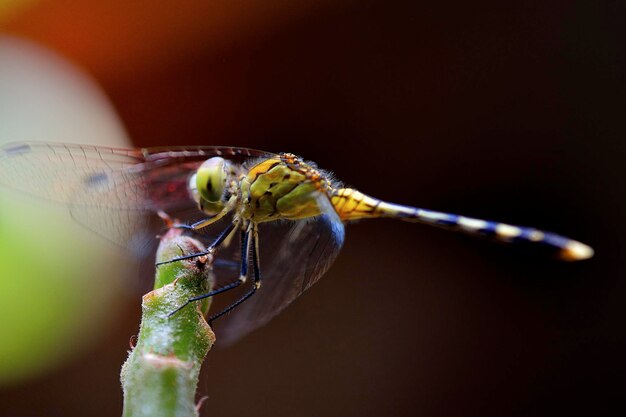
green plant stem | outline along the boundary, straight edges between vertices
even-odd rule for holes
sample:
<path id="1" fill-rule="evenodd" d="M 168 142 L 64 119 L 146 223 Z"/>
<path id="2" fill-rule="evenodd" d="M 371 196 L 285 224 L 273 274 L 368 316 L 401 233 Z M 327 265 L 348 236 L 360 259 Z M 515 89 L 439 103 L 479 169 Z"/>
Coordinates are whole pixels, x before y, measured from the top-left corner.
<path id="1" fill-rule="evenodd" d="M 213 282 L 209 263 L 201 263 L 197 258 L 163 265 L 157 268 L 154 290 L 143 296 L 141 325 L 136 344 L 122 368 L 121 379 L 124 395 L 123 417 L 198 417 L 195 395 L 201 364 L 215 340 L 215 336 L 205 320 L 201 308 L 208 304 L 193 303 L 170 317 L 167 316 L 191 298 L 208 292 Z M 172 229 L 162 237 L 157 256 L 157 262 L 165 261 L 181 255 L 181 250 L 186 254 L 202 251 L 202 245 L 194 239 L 181 235 L 180 230 Z"/>

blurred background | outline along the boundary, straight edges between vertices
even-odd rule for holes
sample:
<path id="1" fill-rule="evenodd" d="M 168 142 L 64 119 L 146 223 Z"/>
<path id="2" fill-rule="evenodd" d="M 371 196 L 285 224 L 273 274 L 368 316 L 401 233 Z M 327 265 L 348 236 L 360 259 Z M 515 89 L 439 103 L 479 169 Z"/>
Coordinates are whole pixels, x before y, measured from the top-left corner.
<path id="1" fill-rule="evenodd" d="M 0 142 L 38 139 L 120 146 L 231 145 L 297 153 L 336 173 L 337 177 L 369 194 L 395 202 L 545 228 L 593 245 L 597 256 L 588 262 L 566 264 L 424 226 L 389 221 L 367 222 L 349 226 L 344 250 L 325 278 L 268 325 L 228 349 L 213 349 L 206 362 L 200 392 L 208 397 L 201 415 L 346 416 L 475 416 L 622 415 L 626 308 L 624 217 L 626 107 L 623 2 L 454 2 L 316 1 L 183 2 L 30 0 L 0 2 Z M 120 367 L 126 356 L 130 337 L 137 333 L 141 306 L 132 262 L 70 220 L 66 209 L 3 190 L 0 196 L 0 313 L 0 416 L 108 416 L 121 414 Z M 54 243 L 60 235 L 68 239 L 64 246 Z"/>

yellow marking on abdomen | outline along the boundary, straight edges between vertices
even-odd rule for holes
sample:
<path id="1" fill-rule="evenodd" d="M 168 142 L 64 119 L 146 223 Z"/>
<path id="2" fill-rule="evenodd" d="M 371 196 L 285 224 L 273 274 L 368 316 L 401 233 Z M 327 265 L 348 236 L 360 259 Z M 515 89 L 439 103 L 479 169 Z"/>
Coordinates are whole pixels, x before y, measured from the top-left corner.
<path id="1" fill-rule="evenodd" d="M 331 198 L 331 202 L 341 220 L 344 221 L 356 220 L 360 219 L 381 217 L 384 213 L 379 208 L 382 203 L 382 201 L 366 195 L 356 190 L 347 188 L 336 190 Z"/>

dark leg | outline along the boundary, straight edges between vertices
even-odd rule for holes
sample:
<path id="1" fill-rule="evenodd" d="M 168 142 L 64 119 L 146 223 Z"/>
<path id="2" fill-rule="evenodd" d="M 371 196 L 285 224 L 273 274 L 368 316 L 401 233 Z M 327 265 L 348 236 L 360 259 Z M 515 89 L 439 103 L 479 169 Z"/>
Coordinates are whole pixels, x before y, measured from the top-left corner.
<path id="1" fill-rule="evenodd" d="M 252 296 L 261 285 L 261 279 L 259 262 L 258 251 L 258 234 L 256 225 L 253 225 L 252 248 L 252 257 L 254 277 L 254 286 L 245 294 L 239 299 L 229 306 L 220 312 L 210 317 L 208 320 L 210 327 L 214 321 L 225 314 L 229 312 Z"/>
<path id="2" fill-rule="evenodd" d="M 248 275 L 249 258 L 250 246 L 250 229 L 246 230 L 243 230 L 241 234 L 241 254 L 240 258 L 241 262 L 240 277 L 245 282 Z"/>
<path id="3" fill-rule="evenodd" d="M 191 303 L 197 301 L 222 293 L 237 287 L 245 281 L 238 279 L 237 280 L 218 289 L 212 291 L 206 294 L 201 295 L 193 298 L 191 298 L 175 310 L 168 314 L 168 318 L 172 316 L 185 307 Z"/>
<path id="4" fill-rule="evenodd" d="M 212 224 L 224 217 L 230 210 L 229 208 L 226 208 L 219 213 L 211 217 L 196 222 L 191 225 L 179 224 L 174 224 L 172 227 L 176 228 L 196 231 Z"/>
<path id="5" fill-rule="evenodd" d="M 190 225 L 177 223 L 170 226 L 170 227 L 192 231 L 197 231 L 202 228 L 201 226 L 205 224 L 209 220 L 213 219 L 213 217 L 209 217 L 211 218 L 204 219 L 194 223 Z"/>
<path id="6" fill-rule="evenodd" d="M 187 259 L 193 258 L 206 255 L 213 251 L 217 247 L 224 241 L 237 225 L 237 222 L 232 222 L 234 223 L 229 224 L 227 228 L 223 230 L 213 242 L 209 246 L 206 251 L 182 256 L 178 257 L 162 262 L 156 263 L 156 267 L 157 266 Z"/>
<path id="7" fill-rule="evenodd" d="M 156 213 L 163 221 L 165 226 L 163 230 L 167 230 L 171 228 L 187 230 L 193 233 L 198 233 L 198 230 L 202 228 L 211 223 L 214 219 L 224 217 L 222 216 L 214 216 L 201 220 L 190 225 L 178 223 L 176 219 L 171 218 L 165 211 L 160 210 Z"/>
<path id="8" fill-rule="evenodd" d="M 247 278 L 248 264 L 249 262 L 248 255 L 250 251 L 250 230 L 241 231 L 241 242 L 242 246 L 240 275 L 237 280 L 218 289 L 209 292 L 209 293 L 188 299 L 185 303 L 172 312 L 167 315 L 170 317 L 191 303 L 197 301 L 222 293 L 237 287 L 245 282 Z"/>

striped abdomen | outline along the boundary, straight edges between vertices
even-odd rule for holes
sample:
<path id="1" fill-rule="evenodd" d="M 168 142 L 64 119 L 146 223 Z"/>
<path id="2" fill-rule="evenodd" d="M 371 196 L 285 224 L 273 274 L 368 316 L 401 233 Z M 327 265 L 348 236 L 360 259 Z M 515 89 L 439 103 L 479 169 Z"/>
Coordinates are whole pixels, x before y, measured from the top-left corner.
<path id="1" fill-rule="evenodd" d="M 552 233 L 526 227 L 515 226 L 507 224 L 428 210 L 389 203 L 370 197 L 356 190 L 348 188 L 342 188 L 333 193 L 331 201 L 339 217 L 344 221 L 384 217 L 428 224 L 509 243 L 520 242 L 527 242 L 539 245 L 554 251 L 559 258 L 570 261 L 587 259 L 593 256 L 593 249 L 583 243 Z"/>

